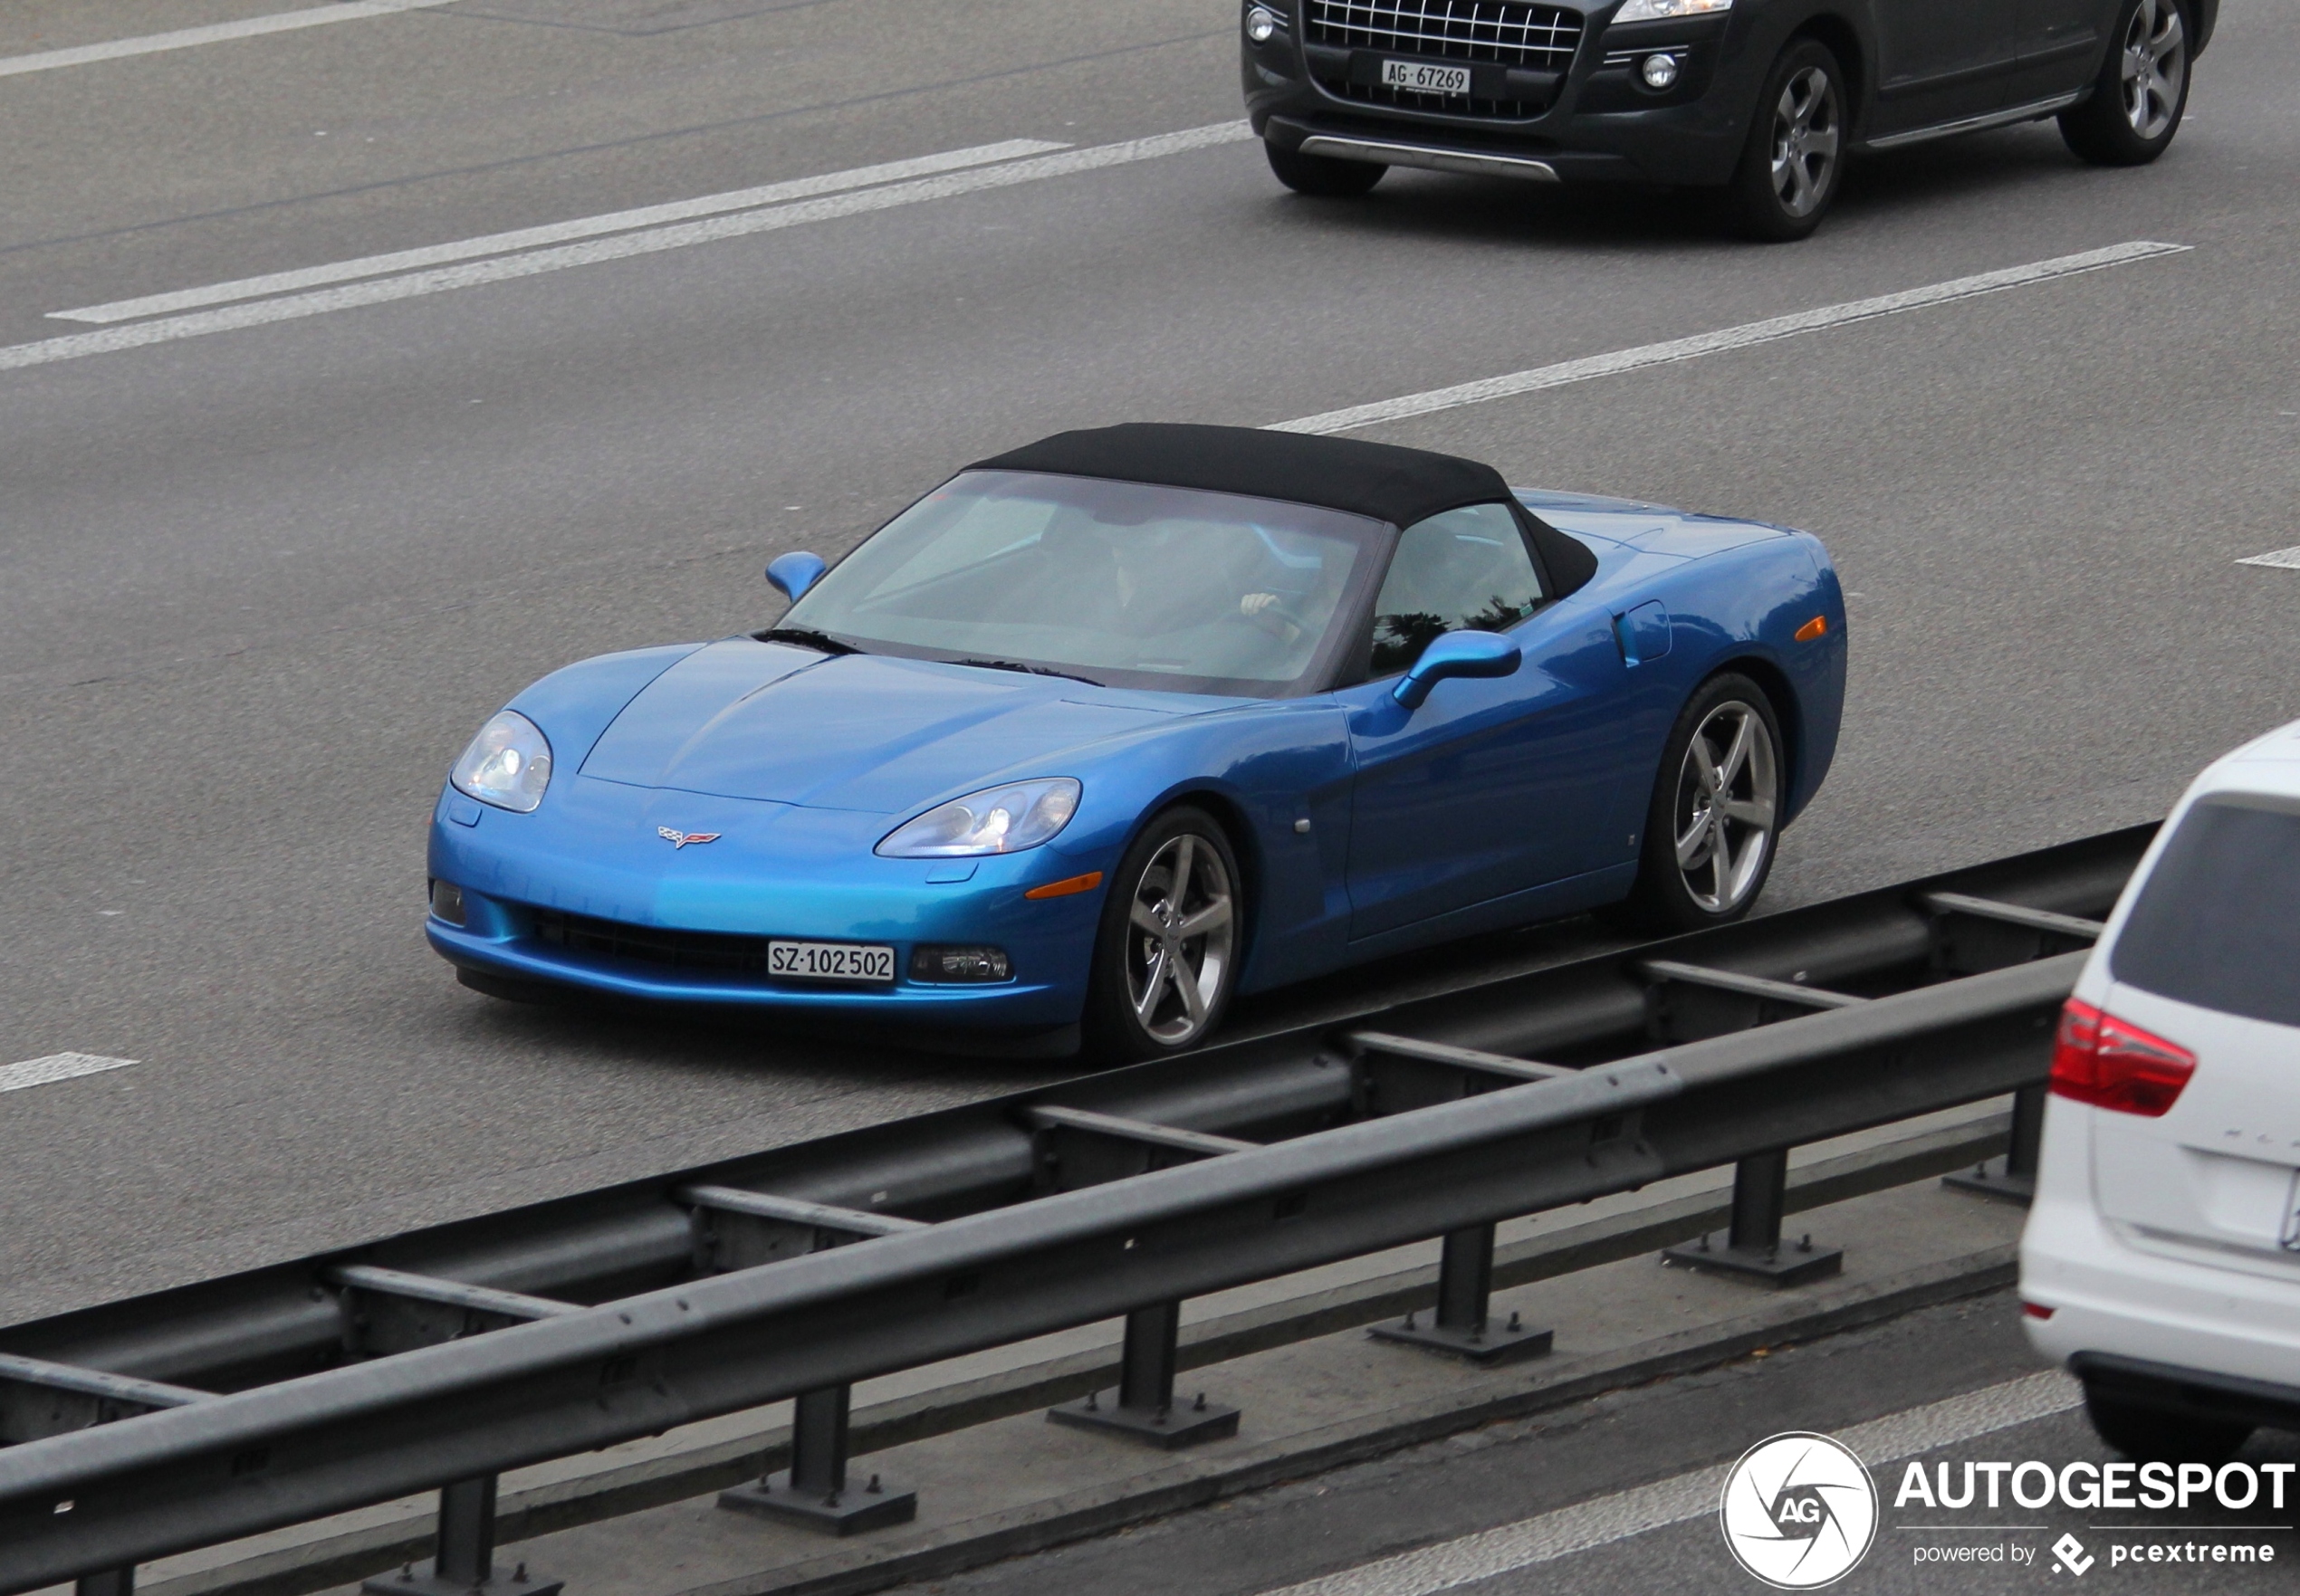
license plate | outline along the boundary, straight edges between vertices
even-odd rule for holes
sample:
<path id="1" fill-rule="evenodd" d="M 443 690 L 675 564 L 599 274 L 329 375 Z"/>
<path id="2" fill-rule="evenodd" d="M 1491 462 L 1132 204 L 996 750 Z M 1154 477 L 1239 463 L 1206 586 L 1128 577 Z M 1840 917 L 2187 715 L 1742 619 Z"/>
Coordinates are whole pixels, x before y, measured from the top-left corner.
<path id="1" fill-rule="evenodd" d="M 769 974 L 773 977 L 793 980 L 886 983 L 895 980 L 894 951 L 892 946 L 772 941 L 769 946 Z"/>
<path id="2" fill-rule="evenodd" d="M 1385 86 L 1443 96 L 1467 96 L 1471 90 L 1471 72 L 1467 67 L 1439 65 L 1401 60 L 1385 60 L 1382 63 L 1382 81 Z"/>

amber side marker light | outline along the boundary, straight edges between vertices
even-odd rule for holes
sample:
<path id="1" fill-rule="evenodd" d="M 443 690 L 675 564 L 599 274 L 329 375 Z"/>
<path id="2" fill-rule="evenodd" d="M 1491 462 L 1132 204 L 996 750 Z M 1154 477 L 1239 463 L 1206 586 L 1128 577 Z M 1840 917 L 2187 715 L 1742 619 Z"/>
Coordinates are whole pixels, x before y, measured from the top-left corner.
<path id="1" fill-rule="evenodd" d="M 1827 631 L 1827 622 L 1825 616 L 1816 616 L 1798 628 L 1794 635 L 1795 641 L 1803 642 L 1816 640 L 1825 636 Z"/>
<path id="2" fill-rule="evenodd" d="M 1103 873 L 1096 871 L 1043 884 L 1026 891 L 1025 899 L 1040 900 L 1077 894 L 1093 890 L 1102 883 Z"/>

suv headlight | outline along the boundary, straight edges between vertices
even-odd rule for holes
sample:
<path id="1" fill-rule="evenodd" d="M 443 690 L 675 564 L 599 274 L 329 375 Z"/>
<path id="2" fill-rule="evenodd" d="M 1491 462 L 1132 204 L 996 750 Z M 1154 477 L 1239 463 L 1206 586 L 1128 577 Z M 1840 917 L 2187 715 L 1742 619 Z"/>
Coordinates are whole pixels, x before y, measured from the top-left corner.
<path id="1" fill-rule="evenodd" d="M 1040 846 L 1058 835 L 1075 813 L 1081 792 L 1080 782 L 1068 777 L 1026 780 L 978 792 L 943 805 L 903 825 L 884 838 L 875 850 L 880 856 L 918 858 L 970 856 L 1011 853 Z"/>
<path id="2" fill-rule="evenodd" d="M 1627 0 L 1610 20 L 1616 24 L 1673 20 L 1720 14 L 1730 11 L 1734 0 Z"/>
<path id="3" fill-rule="evenodd" d="M 482 802 L 514 812 L 531 813 L 539 806 L 551 778 L 552 757 L 547 738 L 530 720 L 514 711 L 505 710 L 494 716 L 478 732 L 454 768 L 449 778 L 455 788 Z"/>

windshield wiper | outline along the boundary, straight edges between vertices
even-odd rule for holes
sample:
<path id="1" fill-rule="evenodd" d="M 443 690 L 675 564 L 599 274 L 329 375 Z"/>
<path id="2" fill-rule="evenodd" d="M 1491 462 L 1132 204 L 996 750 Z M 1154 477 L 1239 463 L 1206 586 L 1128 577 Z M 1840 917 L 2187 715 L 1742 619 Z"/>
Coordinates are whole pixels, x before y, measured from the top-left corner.
<path id="1" fill-rule="evenodd" d="M 1092 678 L 1048 667 L 1001 660 L 981 658 L 967 658 L 951 662 L 959 665 L 1001 670 L 1067 679 L 1098 686 L 1106 685 Z"/>
<path id="2" fill-rule="evenodd" d="M 839 639 L 826 633 L 805 627 L 775 627 L 752 635 L 758 641 L 790 643 L 813 648 L 829 655 L 852 655 L 865 652 L 857 646 Z"/>

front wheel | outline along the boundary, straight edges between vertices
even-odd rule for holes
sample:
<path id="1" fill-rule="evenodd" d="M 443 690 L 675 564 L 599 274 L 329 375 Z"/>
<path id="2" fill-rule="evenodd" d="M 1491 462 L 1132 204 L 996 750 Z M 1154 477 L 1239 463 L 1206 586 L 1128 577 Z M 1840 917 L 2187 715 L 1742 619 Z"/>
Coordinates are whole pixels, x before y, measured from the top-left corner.
<path id="1" fill-rule="evenodd" d="M 2059 115 L 2063 140 L 2079 158 L 2095 165 L 2136 166 L 2153 161 L 2171 144 L 2182 118 L 2189 89 L 2190 31 L 2183 7 L 2174 0 L 2127 0 L 2111 35 L 2113 42 L 2087 100 Z"/>
<path id="2" fill-rule="evenodd" d="M 1236 859 L 1223 829 L 1204 810 L 1183 805 L 1157 816 L 1131 846 L 1114 876 L 1098 930 L 1085 1018 L 1089 1043 L 1097 1052 L 1123 1060 L 1144 1060 L 1182 1052 L 1201 1043 L 1220 1022 L 1234 989 L 1245 925 L 1245 902 Z"/>
<path id="3" fill-rule="evenodd" d="M 1794 40 L 1777 61 L 1759 95 L 1741 162 L 1727 191 L 1729 215 L 1737 232 L 1762 242 L 1789 242 L 1810 235 L 1835 198 L 1842 177 L 1849 107 L 1842 69 L 1832 51 L 1816 40 Z"/>
<path id="4" fill-rule="evenodd" d="M 1706 682 L 1682 710 L 1668 739 L 1648 810 L 1635 887 L 1625 907 L 1628 918 L 1641 928 L 1665 933 L 1696 931 L 1739 919 L 1751 908 L 1768 877 L 1785 793 L 1786 769 L 1778 722 L 1767 693 L 1745 676 L 1727 673 Z"/>
<path id="5" fill-rule="evenodd" d="M 1379 164 L 1308 155 L 1265 141 L 1265 152 L 1271 169 L 1280 181 L 1295 192 L 1317 197 L 1354 197 L 1366 194 L 1378 183 L 1387 168 Z"/>

